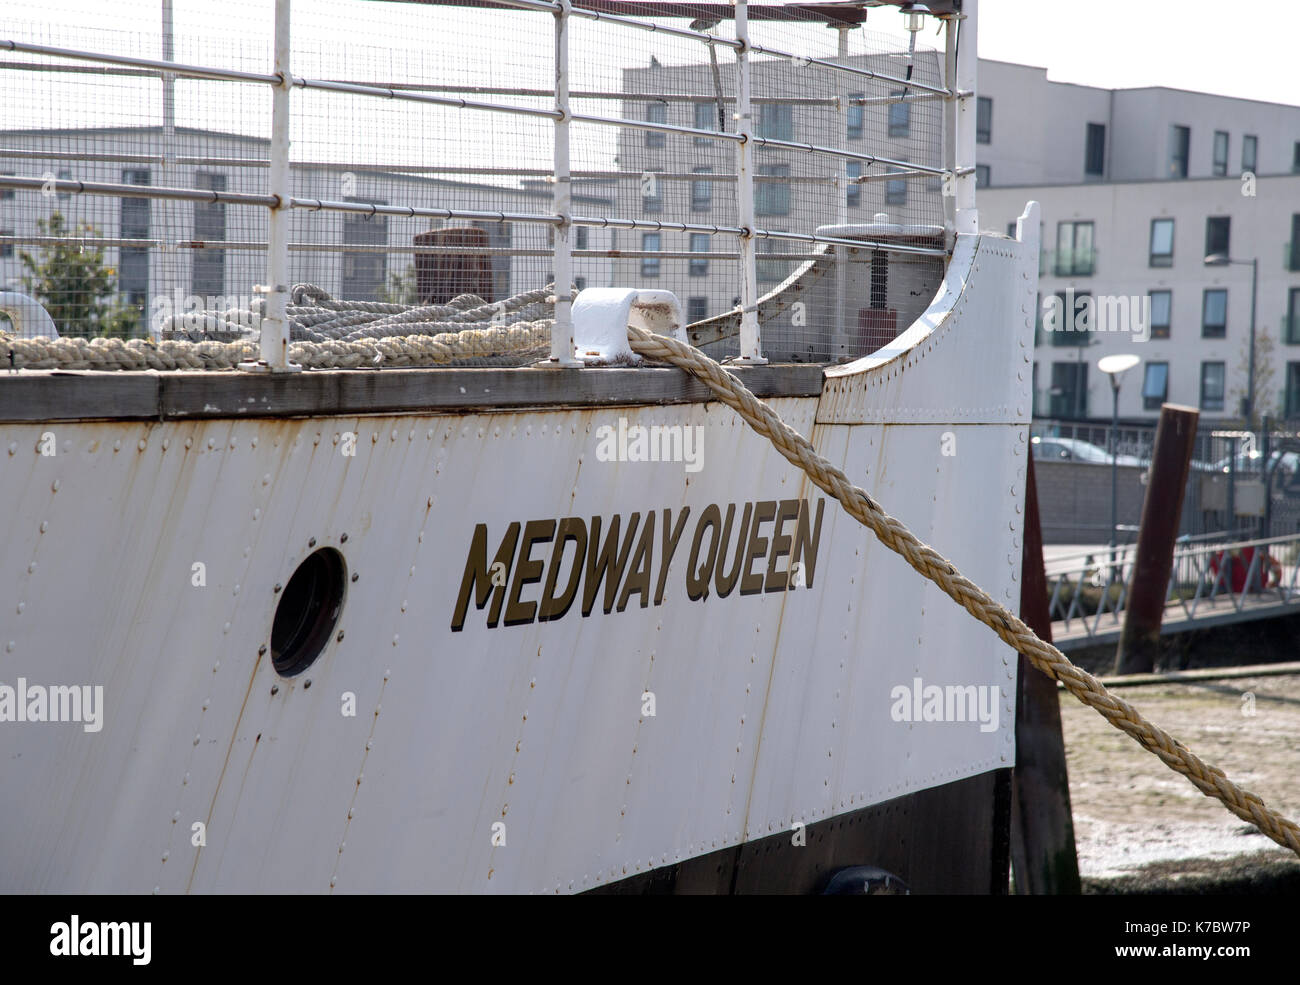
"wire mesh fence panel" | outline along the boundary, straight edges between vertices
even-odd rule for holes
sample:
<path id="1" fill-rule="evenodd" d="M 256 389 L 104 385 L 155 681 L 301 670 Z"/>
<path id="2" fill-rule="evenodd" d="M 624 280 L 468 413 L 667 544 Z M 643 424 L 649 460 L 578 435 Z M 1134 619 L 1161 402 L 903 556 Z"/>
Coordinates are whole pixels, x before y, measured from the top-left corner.
<path id="1" fill-rule="evenodd" d="M 0 290 L 23 291 L 45 305 L 61 335 L 255 341 L 266 307 L 271 208 L 288 197 L 289 340 L 313 343 L 460 333 L 452 365 L 479 359 L 523 363 L 547 355 L 558 237 L 573 251 L 572 287 L 660 288 L 675 293 L 700 342 L 715 356 L 737 354 L 744 267 L 741 228 L 748 185 L 738 170 L 739 59 L 731 10 L 709 7 L 687 14 L 671 5 L 620 18 L 570 15 L 568 71 L 572 230 L 557 236 L 555 11 L 482 4 L 296 0 L 292 7 L 288 179 L 282 190 L 273 187 L 274 0 L 239 0 L 219 7 L 194 0 L 127 0 L 100 11 L 73 0 L 14 1 L 8 8 L 2 35 L 15 43 L 0 65 L 10 108 L 0 132 L 0 176 L 21 176 L 27 184 L 0 189 Z M 775 360 L 836 361 L 872 352 L 905 329 L 932 299 L 943 272 L 942 114 L 940 57 L 901 31 L 879 33 L 816 8 L 781 7 L 778 20 L 756 3 L 750 29 L 753 241 L 764 354 Z M 871 12 L 891 29 L 902 21 L 896 11 Z M 504 330 L 506 335 L 465 335 L 468 329 Z"/>
<path id="2" fill-rule="evenodd" d="M 197 4 L 178 4 L 168 20 L 157 3 L 125 3 L 102 8 L 65 2 L 33 3 L 16 0 L 6 6 L 5 38 L 43 49 L 16 52 L 0 62 L 7 99 L 0 139 L 0 173 L 39 179 L 37 188 L 0 191 L 0 288 L 37 295 L 65 336 L 142 336 L 177 309 L 249 290 L 233 286 L 264 265 L 254 250 L 229 247 L 265 241 L 265 209 L 163 197 L 148 190 L 167 189 L 265 194 L 264 180 L 233 170 L 230 161 L 265 155 L 271 98 L 265 83 L 166 77 L 155 68 L 120 63 L 121 59 L 165 60 L 257 74 L 268 71 L 270 46 L 264 35 L 235 29 L 238 22 L 266 20 L 266 3 L 234 2 L 214 19 Z M 74 181 L 122 187 L 122 194 L 77 194 L 68 185 Z"/>

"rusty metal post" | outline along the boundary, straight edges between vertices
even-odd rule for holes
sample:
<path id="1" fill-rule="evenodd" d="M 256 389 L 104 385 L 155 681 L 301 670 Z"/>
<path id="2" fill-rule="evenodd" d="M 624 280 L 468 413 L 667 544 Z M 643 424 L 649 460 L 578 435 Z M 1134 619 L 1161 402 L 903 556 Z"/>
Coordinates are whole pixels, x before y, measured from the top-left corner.
<path id="1" fill-rule="evenodd" d="M 1194 449 L 1199 411 L 1189 407 L 1167 404 L 1162 406 L 1156 434 L 1122 631 L 1116 655 L 1115 672 L 1119 674 L 1152 672 L 1158 650 L 1160 631 L 1173 563 L 1173 553 L 1180 522 L 1183 499 Z"/>
<path id="2" fill-rule="evenodd" d="M 1079 894 L 1081 890 L 1074 838 L 1066 762 L 1060 716 L 1060 700 L 1056 683 L 1020 656 L 1019 661 L 1016 727 L 1017 762 L 1013 773 L 1011 843 L 1012 860 L 1017 895 L 1044 895 Z M 1051 625 L 1032 455 L 1027 462 L 1025 535 L 1022 550 L 1021 617 L 1044 641 L 1051 641 Z"/>

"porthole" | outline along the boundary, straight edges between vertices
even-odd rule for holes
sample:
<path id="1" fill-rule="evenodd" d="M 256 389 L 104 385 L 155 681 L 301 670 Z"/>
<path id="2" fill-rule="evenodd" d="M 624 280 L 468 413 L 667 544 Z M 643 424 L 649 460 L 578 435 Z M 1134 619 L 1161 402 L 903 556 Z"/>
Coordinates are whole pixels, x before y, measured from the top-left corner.
<path id="1" fill-rule="evenodd" d="M 306 670 L 318 657 L 330 639 L 339 618 L 344 600 L 347 577 L 346 563 L 341 553 L 333 548 L 322 548 L 309 555 L 297 568 L 281 593 L 274 617 L 271 636 L 271 652 L 274 670 L 283 677 L 292 677 Z"/>

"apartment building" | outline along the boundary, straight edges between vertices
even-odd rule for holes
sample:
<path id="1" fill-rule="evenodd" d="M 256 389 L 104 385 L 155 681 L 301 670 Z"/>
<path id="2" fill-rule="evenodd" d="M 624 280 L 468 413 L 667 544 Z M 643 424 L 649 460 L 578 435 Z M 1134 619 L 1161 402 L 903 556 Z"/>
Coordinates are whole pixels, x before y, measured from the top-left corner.
<path id="1" fill-rule="evenodd" d="M 1121 381 L 1120 414 L 1134 420 L 1154 418 L 1165 400 L 1198 406 L 1206 419 L 1236 417 L 1246 392 L 1252 303 L 1256 327 L 1255 407 L 1260 414 L 1300 415 L 1300 107 L 1160 88 L 1117 90 L 1051 82 L 1043 68 L 980 60 L 977 107 L 977 179 L 982 227 L 1013 234 L 1015 219 L 1030 198 L 1043 206 L 1041 297 L 1072 305 L 1070 331 L 1039 331 L 1035 359 L 1035 412 L 1043 417 L 1110 418 L 1110 381 L 1095 368 L 1103 355 L 1132 351 L 1144 360 Z M 938 223 L 937 181 L 924 177 L 856 184 L 843 181 L 864 172 L 854 161 L 842 167 L 815 156 L 759 149 L 755 194 L 756 221 L 763 228 L 811 232 L 821 223 L 867 223 L 883 211 L 894 224 Z M 923 165 L 941 162 L 934 102 L 897 99 L 838 111 L 835 96 L 857 96 L 809 74 L 800 99 L 768 100 L 784 69 L 759 63 L 755 81 L 757 134 L 782 140 L 837 145 Z M 653 177 L 619 185 L 619 213 L 725 226 L 736 223 L 733 144 L 697 136 L 628 129 L 619 139 L 620 166 Z M 734 305 L 737 270 L 733 239 L 667 230 L 640 233 L 634 260 L 614 261 L 617 282 L 653 284 L 677 292 L 694 321 Z M 626 69 L 623 88 L 644 98 L 628 98 L 623 116 L 689 127 L 716 127 L 715 84 L 706 64 Z M 759 289 L 775 287 L 792 269 L 791 247 L 769 239 L 759 243 Z M 1075 314 L 1117 312 L 1122 300 L 1137 319 L 1149 316 L 1149 331 L 1122 331 L 1112 316 L 1105 332 Z M 898 74 L 898 55 L 879 55 L 847 62 Z M 914 70 L 924 82 L 939 78 L 932 56 L 918 56 Z M 863 90 L 880 97 L 884 87 L 869 84 Z M 1206 257 L 1226 258 L 1227 264 L 1206 264 Z"/>
<path id="2" fill-rule="evenodd" d="M 149 317 L 161 297 L 248 298 L 265 278 L 266 209 L 261 206 L 0 189 L 0 290 L 21 290 L 23 251 L 37 255 L 60 239 L 82 248 L 101 249 L 121 298 Z M 473 226 L 485 231 L 491 248 L 492 300 L 540 287 L 551 279 L 551 228 L 542 224 L 449 220 L 294 209 L 289 215 L 291 281 L 316 284 L 337 297 L 361 300 L 383 299 L 412 289 L 416 235 L 438 228 Z M 265 194 L 269 141 L 259 137 L 180 127 L 165 135 L 160 126 L 0 131 L 0 174 L 49 175 L 58 179 Z M 392 169 L 354 166 L 339 162 L 295 161 L 290 168 L 291 194 L 296 198 L 532 214 L 551 213 L 552 187 L 540 182 L 492 183 L 436 175 L 433 168 Z M 613 207 L 607 182 L 575 182 L 574 211 L 605 213 Z M 611 283 L 609 259 L 589 257 L 582 260 L 580 286 Z M 609 251 L 612 231 L 585 230 L 578 241 L 582 248 Z M 56 212 L 63 224 L 59 236 L 49 226 Z"/>
<path id="3" fill-rule="evenodd" d="M 1045 69 L 981 60 L 978 153 L 981 170 L 980 214 L 983 228 L 1013 233 L 1015 218 L 1030 198 L 1042 205 L 1043 254 L 1040 269 L 1040 301 L 1046 298 L 1048 321 L 1035 336 L 1035 414 L 1070 419 L 1109 418 L 1112 404 L 1110 381 L 1096 369 L 1098 358 L 1119 352 L 1139 355 L 1143 362 L 1121 380 L 1119 412 L 1127 420 L 1153 419 L 1165 400 L 1198 407 L 1206 419 L 1239 417 L 1248 388 L 1251 312 L 1256 331 L 1255 412 L 1300 418 L 1300 107 L 1160 88 L 1110 90 L 1048 82 Z M 1069 307 L 1078 318 L 1055 332 L 1050 316 Z M 1149 327 L 1135 324 L 1143 305 L 1149 306 Z"/>

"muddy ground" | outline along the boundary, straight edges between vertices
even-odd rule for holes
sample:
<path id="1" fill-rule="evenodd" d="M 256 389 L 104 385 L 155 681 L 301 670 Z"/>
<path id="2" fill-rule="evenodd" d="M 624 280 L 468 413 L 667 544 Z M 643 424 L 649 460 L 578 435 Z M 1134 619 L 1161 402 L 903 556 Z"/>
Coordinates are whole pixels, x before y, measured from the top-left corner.
<path id="1" fill-rule="evenodd" d="M 1300 892 L 1300 860 L 1204 795 L 1096 713 L 1063 692 L 1061 706 L 1080 870 L 1087 892 L 1161 893 Z M 1300 818 L 1300 675 L 1122 688 L 1122 696 L 1208 763 L 1219 766 L 1238 785 L 1259 795 L 1267 805 L 1293 820 Z M 1277 659 L 1297 659 L 1285 652 Z"/>

